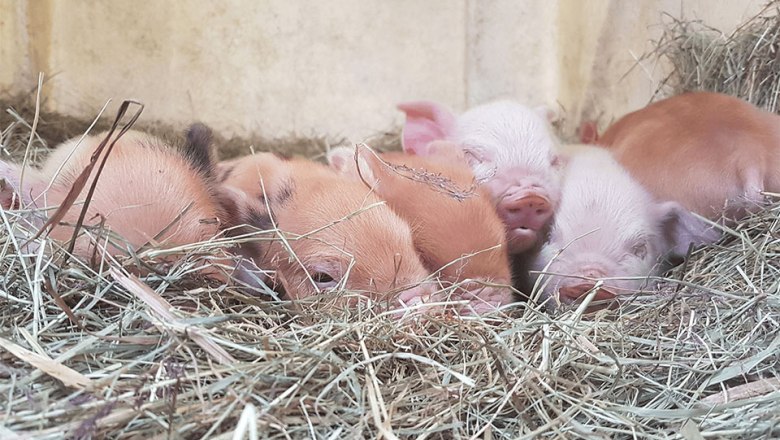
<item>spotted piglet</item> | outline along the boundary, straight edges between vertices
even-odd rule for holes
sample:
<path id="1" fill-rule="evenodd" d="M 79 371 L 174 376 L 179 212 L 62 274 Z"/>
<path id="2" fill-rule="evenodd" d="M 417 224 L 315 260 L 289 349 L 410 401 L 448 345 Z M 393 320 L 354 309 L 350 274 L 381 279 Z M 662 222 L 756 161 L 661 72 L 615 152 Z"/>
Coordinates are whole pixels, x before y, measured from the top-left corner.
<path id="1" fill-rule="evenodd" d="M 210 129 L 196 123 L 188 130 L 183 147 L 178 149 L 155 137 L 136 131 L 129 131 L 119 138 L 115 132 L 111 140 L 118 139 L 98 179 L 80 232 L 74 245 L 74 255 L 85 259 L 105 253 L 114 256 L 138 252 L 145 246 L 174 247 L 205 241 L 217 235 L 227 220 L 227 214 L 222 209 L 208 175 L 213 165 L 211 158 Z M 79 176 L 89 163 L 91 157 L 108 133 L 75 138 L 57 146 L 46 159 L 40 170 L 29 167 L 21 178 L 21 167 L 13 164 L 1 163 L 0 172 L 8 184 L 3 190 L 3 208 L 21 208 L 39 211 L 31 216 L 36 227 L 42 226 L 46 216 L 54 212 L 63 202 Z M 89 190 L 97 176 L 97 165 L 77 197 L 76 202 L 50 230 L 49 237 L 63 242 L 70 240 Z M 99 164 L 108 152 L 105 148 L 99 158 Z"/>
<path id="2" fill-rule="evenodd" d="M 309 161 L 297 159 L 286 160 L 270 153 L 260 153 L 219 163 L 219 178 L 223 191 L 230 196 L 226 204 L 228 211 L 235 213 L 241 223 L 258 230 L 277 230 L 285 239 L 271 236 L 242 245 L 241 254 L 261 268 L 275 271 L 275 280 L 290 299 L 303 298 L 342 288 L 395 304 L 399 296 L 410 300 L 428 296 L 433 289 L 424 282 L 430 275 L 416 254 L 409 226 L 374 195 L 362 183 L 340 176 L 326 166 Z"/>

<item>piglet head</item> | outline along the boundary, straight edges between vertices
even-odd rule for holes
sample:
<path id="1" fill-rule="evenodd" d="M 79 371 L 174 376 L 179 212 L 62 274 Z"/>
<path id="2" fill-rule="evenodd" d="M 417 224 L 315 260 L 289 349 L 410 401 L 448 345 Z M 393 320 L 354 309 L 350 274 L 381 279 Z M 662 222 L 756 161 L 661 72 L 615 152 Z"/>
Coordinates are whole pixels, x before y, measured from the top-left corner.
<path id="1" fill-rule="evenodd" d="M 404 152 L 422 156 L 435 156 L 435 152 L 430 148 L 431 141 L 439 139 L 452 140 L 461 148 L 477 179 L 489 191 L 499 215 L 505 226 L 510 254 L 526 252 L 541 243 L 560 198 L 560 175 L 561 166 L 556 149 L 557 142 L 550 126 L 551 113 L 547 108 L 532 109 L 510 101 L 499 101 L 475 107 L 458 117 L 444 106 L 428 102 L 403 103 L 398 107 L 406 113 L 407 118 L 403 134 Z"/>
<path id="2" fill-rule="evenodd" d="M 387 153 L 379 155 L 364 146 L 334 149 L 328 154 L 330 165 L 344 175 L 365 182 L 401 217 L 411 223 L 414 245 L 426 268 L 438 274 L 441 281 L 455 286 L 454 299 L 468 300 L 473 309 L 482 312 L 510 302 L 512 298 L 510 290 L 511 277 L 503 225 L 496 214 L 489 194 L 478 185 L 459 148 L 450 142 L 436 140 L 426 146 L 437 158 L 416 156 L 400 153 Z"/>
<path id="3" fill-rule="evenodd" d="M 551 131 L 546 108 L 533 109 L 508 101 L 500 101 L 471 109 L 460 117 L 453 137 L 462 147 L 477 177 L 489 191 L 506 228 L 510 253 L 521 253 L 529 250 L 541 243 L 560 200 L 560 177 L 562 164 L 557 151 L 557 142 Z"/>
<path id="4" fill-rule="evenodd" d="M 283 238 L 258 243 L 249 254 L 259 267 L 276 269 L 276 277 L 291 298 L 303 298 L 331 290 L 343 288 L 376 298 L 388 294 L 393 302 L 399 294 L 411 292 L 415 296 L 424 297 L 433 290 L 422 284 L 429 275 L 415 252 L 409 226 L 359 182 L 343 178 L 324 166 L 306 161 L 292 160 L 286 161 L 267 153 L 221 163 L 223 187 L 232 193 L 229 210 L 238 211 L 244 223 L 262 230 L 277 229 Z"/>
<path id="5" fill-rule="evenodd" d="M 543 299 L 552 297 L 554 304 L 573 304 L 581 301 L 595 292 L 588 310 L 592 311 L 615 304 L 614 300 L 619 296 L 633 294 L 641 288 L 643 277 L 649 275 L 652 271 L 651 257 L 647 257 L 645 243 L 637 243 L 635 249 L 626 249 L 622 246 L 614 248 L 603 246 L 594 247 L 602 237 L 591 236 L 589 240 L 585 237 L 578 241 L 563 244 L 557 239 L 546 244 L 538 257 L 536 269 L 550 274 L 542 279 Z"/>

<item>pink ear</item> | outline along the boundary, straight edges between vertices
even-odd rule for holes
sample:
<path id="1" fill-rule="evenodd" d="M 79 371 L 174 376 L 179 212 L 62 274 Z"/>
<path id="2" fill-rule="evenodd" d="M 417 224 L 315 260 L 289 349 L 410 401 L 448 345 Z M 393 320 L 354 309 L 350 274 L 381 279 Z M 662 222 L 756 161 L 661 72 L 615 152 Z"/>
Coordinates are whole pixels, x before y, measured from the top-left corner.
<path id="1" fill-rule="evenodd" d="M 579 132 L 580 142 L 586 144 L 594 144 L 598 141 L 599 137 L 598 128 L 596 121 L 590 120 L 588 121 L 582 121 L 579 128 Z"/>
<path id="2" fill-rule="evenodd" d="M 0 206 L 5 210 L 18 209 L 20 206 L 19 196 L 16 193 L 14 189 L 4 178 L 0 178 Z"/>
<path id="3" fill-rule="evenodd" d="M 534 111 L 540 116 L 548 123 L 554 123 L 559 119 L 561 115 L 553 109 L 545 105 L 534 107 Z"/>
<path id="4" fill-rule="evenodd" d="M 671 254 L 678 256 L 685 256 L 690 244 L 697 245 L 708 244 L 716 242 L 721 237 L 722 233 L 706 221 L 698 217 L 693 213 L 689 211 L 677 202 L 667 201 L 659 204 L 657 209 L 659 214 L 663 233 L 668 242 Z"/>
<path id="5" fill-rule="evenodd" d="M 428 155 L 427 147 L 430 142 L 437 140 L 444 140 L 450 137 L 454 129 L 456 117 L 451 111 L 442 105 L 427 101 L 416 101 L 397 104 L 397 108 L 406 114 L 406 120 L 403 130 L 403 148 L 406 153 L 424 156 Z"/>
<path id="6" fill-rule="evenodd" d="M 22 172 L 21 168 L 17 165 L 0 160 L 0 206 L 7 210 L 20 208 L 23 204 L 20 197 L 19 188 L 21 181 L 21 176 Z M 26 183 L 26 187 L 29 192 L 31 182 L 33 184 L 37 183 L 37 174 L 31 170 L 27 172 Z M 24 204 L 30 203 L 27 199 Z"/>
<path id="7" fill-rule="evenodd" d="M 326 158 L 329 165 L 339 173 L 349 175 L 354 166 L 355 149 L 344 146 L 342 147 L 337 147 L 333 148 L 327 153 Z"/>

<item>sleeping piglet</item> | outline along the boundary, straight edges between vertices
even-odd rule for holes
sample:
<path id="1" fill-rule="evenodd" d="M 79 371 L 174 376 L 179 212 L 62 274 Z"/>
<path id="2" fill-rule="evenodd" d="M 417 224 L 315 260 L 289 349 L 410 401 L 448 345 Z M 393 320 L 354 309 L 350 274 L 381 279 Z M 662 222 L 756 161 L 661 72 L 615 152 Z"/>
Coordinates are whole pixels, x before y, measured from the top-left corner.
<path id="1" fill-rule="evenodd" d="M 617 297 L 635 292 L 642 286 L 645 277 L 658 274 L 662 269 L 659 260 L 668 254 L 684 255 L 690 243 L 698 244 L 714 240 L 717 236 L 706 223 L 675 202 L 658 202 L 615 161 L 607 150 L 596 147 L 581 146 L 568 159 L 563 183 L 561 203 L 555 217 L 548 242 L 544 245 L 534 264 L 534 270 L 547 272 L 540 281 L 543 295 L 564 304 L 573 303 L 592 290 L 596 281 L 603 280 L 603 286 L 596 292 L 595 299 L 608 302 Z"/>
<path id="2" fill-rule="evenodd" d="M 723 214 L 730 219 L 738 219 L 761 205 L 764 200 L 761 191 L 780 192 L 780 116 L 761 110 L 743 100 L 722 94 L 705 92 L 691 92 L 665 99 L 622 117 L 604 132 L 598 143 L 607 147 L 632 176 L 659 199 L 677 201 L 687 208 L 713 220 L 718 220 Z"/>
<path id="3" fill-rule="evenodd" d="M 473 108 L 458 117 L 444 106 L 432 102 L 420 101 L 399 104 L 398 108 L 406 113 L 406 122 L 403 129 L 403 147 L 406 152 L 422 156 L 432 155 L 427 149 L 431 141 L 445 139 L 457 143 L 469 161 L 476 177 L 489 191 L 499 214 L 505 225 L 510 253 L 523 253 L 533 248 L 541 242 L 560 198 L 559 166 L 556 148 L 557 141 L 552 133 L 545 110 L 534 110 L 510 101 L 498 101 Z"/>
<path id="4" fill-rule="evenodd" d="M 235 212 L 239 222 L 261 231 L 279 229 L 286 240 L 272 237 L 243 245 L 241 255 L 254 261 L 258 267 L 275 271 L 276 280 L 290 299 L 303 298 L 342 287 L 374 297 L 387 297 L 393 304 L 399 295 L 409 301 L 428 296 L 433 290 L 423 282 L 431 275 L 424 267 L 415 251 L 410 227 L 361 183 L 341 176 L 324 165 L 300 159 L 285 160 L 271 153 L 260 153 L 219 163 L 219 179 L 224 190 L 233 196 L 227 211 Z"/>
<path id="5" fill-rule="evenodd" d="M 427 146 L 428 151 L 435 155 L 436 159 L 392 152 L 379 155 L 366 147 L 359 145 L 354 148 L 342 147 L 331 150 L 327 157 L 331 166 L 345 175 L 366 183 L 403 219 L 410 223 L 415 246 L 427 269 L 438 273 L 440 279 L 449 283 L 465 282 L 461 287 L 461 298 L 470 300 L 470 306 L 477 313 L 485 312 L 512 301 L 510 269 L 503 226 L 485 189 L 478 186 L 471 170 L 457 145 L 444 141 L 437 141 Z"/>
<path id="6" fill-rule="evenodd" d="M 211 132 L 203 125 L 195 124 L 188 130 L 184 148 L 176 149 L 159 139 L 136 131 L 129 131 L 117 141 L 99 178 L 74 249 L 74 255 L 85 259 L 104 251 L 115 256 L 140 251 L 144 246 L 175 247 L 208 240 L 218 234 L 221 226 L 227 222 L 227 215 L 222 209 L 208 175 L 212 167 L 210 145 Z M 0 164 L 0 172 L 8 184 L 2 191 L 3 208 L 39 208 L 39 217 L 30 218 L 35 227 L 42 227 L 44 221 L 65 199 L 78 177 L 88 164 L 93 153 L 108 133 L 71 139 L 56 147 L 45 160 L 41 169 L 27 168 L 22 182 L 20 166 L 6 163 Z M 63 242 L 70 240 L 89 188 L 97 175 L 97 165 L 74 203 L 59 222 L 52 227 L 49 236 Z M 104 232 L 94 228 L 104 224 Z M 107 154 L 105 148 L 97 163 Z"/>

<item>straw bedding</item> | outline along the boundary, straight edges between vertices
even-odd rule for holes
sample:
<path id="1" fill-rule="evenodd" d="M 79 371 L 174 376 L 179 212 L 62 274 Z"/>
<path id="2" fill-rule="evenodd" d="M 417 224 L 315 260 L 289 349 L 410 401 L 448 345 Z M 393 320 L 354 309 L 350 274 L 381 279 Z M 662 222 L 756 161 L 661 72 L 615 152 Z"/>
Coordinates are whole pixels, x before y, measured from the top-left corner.
<path id="1" fill-rule="evenodd" d="M 93 269 L 73 258 L 63 265 L 58 245 L 42 238 L 40 252 L 20 247 L 28 236 L 12 212 L 3 212 L 0 245 L 0 438 L 406 438 L 773 438 L 780 435 L 780 225 L 780 197 L 771 206 L 731 230 L 721 243 L 693 252 L 687 262 L 663 279 L 649 280 L 647 292 L 630 299 L 618 310 L 584 315 L 581 308 L 548 313 L 539 305 L 517 304 L 489 317 L 394 318 L 365 303 L 347 311 L 330 297 L 292 305 L 261 295 L 250 297 L 203 279 L 197 272 L 222 243 L 202 243 L 181 250 L 182 262 L 139 280 L 122 268 L 135 261 L 104 261 Z M 29 142 L 31 161 L 59 140 L 52 115 L 37 120 L 38 134 L 30 140 L 34 109 L 17 107 L 2 120 L 2 144 L 9 157 L 21 158 Z M 682 43 L 670 46 L 670 41 L 703 41 L 695 48 L 727 48 L 738 37 L 708 37 L 697 30 L 685 40 L 671 38 L 689 27 L 678 22 L 668 29 L 663 51 L 675 60 L 694 50 Z M 759 96 L 758 87 L 769 95 L 777 80 L 751 82 L 753 94 L 733 88 L 741 96 Z M 691 75 L 682 62 L 669 83 L 685 84 Z M 758 25 L 776 29 L 778 23 L 759 18 Z M 151 251 L 136 257 L 143 261 L 156 255 Z M 744 27 L 745 35 L 762 34 Z"/>
<path id="2" fill-rule="evenodd" d="M 659 58 L 669 63 L 672 68 L 668 77 L 660 83 L 659 93 L 676 94 L 688 91 L 701 90 L 720 92 L 740 97 L 760 107 L 777 113 L 780 94 L 780 59 L 778 55 L 780 48 L 780 22 L 777 18 L 780 1 L 773 0 L 768 2 L 760 13 L 740 26 L 732 33 L 726 34 L 699 21 L 688 21 L 667 17 L 663 35 L 656 43 L 656 49 L 646 54 L 644 58 Z"/>

